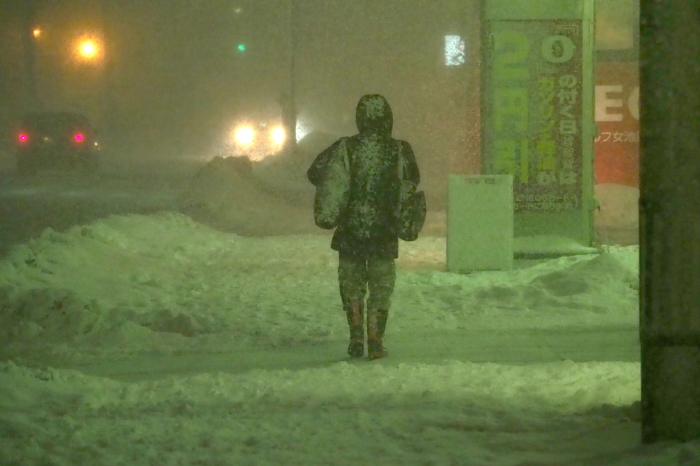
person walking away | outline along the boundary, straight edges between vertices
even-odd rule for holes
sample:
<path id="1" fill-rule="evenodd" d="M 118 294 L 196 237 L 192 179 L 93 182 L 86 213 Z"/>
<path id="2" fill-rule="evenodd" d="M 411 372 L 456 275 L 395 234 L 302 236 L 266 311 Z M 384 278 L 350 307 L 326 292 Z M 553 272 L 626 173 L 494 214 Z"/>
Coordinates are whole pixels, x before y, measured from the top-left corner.
<path id="1" fill-rule="evenodd" d="M 357 104 L 356 122 L 359 133 L 349 137 L 341 138 L 317 156 L 306 174 L 317 189 L 314 210 L 317 225 L 327 229 L 335 229 L 330 248 L 339 252 L 338 276 L 341 300 L 350 330 L 349 356 L 355 358 L 364 356 L 364 334 L 365 294 L 369 291 L 366 307 L 368 357 L 372 359 L 383 358 L 388 354 L 383 342 L 396 275 L 395 260 L 398 256 L 398 238 L 413 240 L 422 226 L 425 216 L 425 198 L 423 192 L 415 192 L 421 178 L 412 148 L 408 142 L 392 138 L 393 116 L 388 102 L 381 94 L 364 95 Z M 413 200 L 413 210 L 405 207 L 409 200 Z M 410 211 L 413 215 L 408 219 L 406 213 Z"/>

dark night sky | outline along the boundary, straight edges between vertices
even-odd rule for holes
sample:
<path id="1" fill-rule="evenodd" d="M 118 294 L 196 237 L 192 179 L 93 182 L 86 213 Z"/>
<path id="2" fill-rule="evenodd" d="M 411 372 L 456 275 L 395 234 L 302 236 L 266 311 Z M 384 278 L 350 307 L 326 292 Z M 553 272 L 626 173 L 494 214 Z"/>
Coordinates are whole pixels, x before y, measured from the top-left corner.
<path id="1" fill-rule="evenodd" d="M 122 157 L 196 157 L 208 155 L 236 119 L 244 117 L 278 117 L 277 98 L 289 89 L 290 51 L 290 17 L 288 0 L 210 0 L 194 2 L 187 0 L 116 1 L 46 0 L 36 3 L 37 23 L 45 30 L 37 52 L 37 90 L 44 107 L 70 107 L 87 111 L 109 135 Z M 362 93 L 385 93 L 396 113 L 395 134 L 412 142 L 419 158 L 446 163 L 423 163 L 427 177 L 443 177 L 449 157 L 462 153 L 466 91 L 469 79 L 468 67 L 450 68 L 444 67 L 443 46 L 444 34 L 465 33 L 468 2 L 452 0 L 297 0 L 296 99 L 301 119 L 308 122 L 313 129 L 338 135 L 354 132 L 354 106 Z M 0 122 L 6 126 L 26 109 L 22 97 L 21 9 L 17 1 L 3 10 L 3 47 L 0 64 L 6 103 Z M 83 32 L 105 37 L 112 68 L 107 76 L 103 67 L 81 65 L 70 59 L 68 44 Z M 246 43 L 247 51 L 240 54 L 237 44 Z"/>

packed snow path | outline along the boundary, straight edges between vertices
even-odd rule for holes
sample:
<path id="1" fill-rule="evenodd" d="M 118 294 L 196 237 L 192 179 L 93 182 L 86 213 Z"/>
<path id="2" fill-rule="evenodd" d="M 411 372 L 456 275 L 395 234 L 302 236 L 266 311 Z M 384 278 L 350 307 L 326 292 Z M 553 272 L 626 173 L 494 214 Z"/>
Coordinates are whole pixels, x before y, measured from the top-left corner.
<path id="1" fill-rule="evenodd" d="M 345 352 L 347 344 L 346 339 L 290 348 L 243 348 L 228 352 L 167 355 L 148 355 L 123 359 L 94 361 L 80 364 L 67 363 L 64 367 L 77 369 L 86 374 L 107 377 L 123 381 L 139 381 L 156 380 L 172 376 L 190 376 L 205 372 L 217 372 L 238 374 L 257 369 L 274 370 L 294 370 L 330 367 L 341 362 L 376 364 L 391 367 L 401 363 L 442 364 L 446 361 L 480 362 L 516 365 L 550 362 L 639 362 L 638 330 L 633 328 L 600 328 L 596 329 L 524 329 L 517 332 L 507 331 L 429 330 L 412 334 L 408 332 L 387 339 L 391 358 L 370 362 L 365 359 L 350 361 Z"/>

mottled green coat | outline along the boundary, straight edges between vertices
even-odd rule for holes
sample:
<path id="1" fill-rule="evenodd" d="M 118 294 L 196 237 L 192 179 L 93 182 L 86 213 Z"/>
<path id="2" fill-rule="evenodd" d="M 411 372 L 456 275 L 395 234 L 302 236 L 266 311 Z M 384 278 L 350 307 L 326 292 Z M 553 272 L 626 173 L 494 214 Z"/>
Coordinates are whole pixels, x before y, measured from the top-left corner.
<path id="1" fill-rule="evenodd" d="M 331 245 L 333 250 L 362 257 L 378 256 L 389 258 L 398 258 L 398 218 L 401 184 L 399 180 L 399 157 L 404 156 L 403 172 L 400 176 L 406 184 L 412 185 L 414 190 L 420 180 L 419 170 L 410 144 L 391 137 L 393 118 L 388 102 L 380 95 L 363 96 L 357 106 L 356 121 L 359 133 L 351 137 L 341 138 L 319 155 L 308 170 L 308 178 L 316 186 L 322 185 L 327 168 L 334 158 L 347 156 L 347 165 L 349 169 L 349 187 L 347 203 L 341 213 Z"/>

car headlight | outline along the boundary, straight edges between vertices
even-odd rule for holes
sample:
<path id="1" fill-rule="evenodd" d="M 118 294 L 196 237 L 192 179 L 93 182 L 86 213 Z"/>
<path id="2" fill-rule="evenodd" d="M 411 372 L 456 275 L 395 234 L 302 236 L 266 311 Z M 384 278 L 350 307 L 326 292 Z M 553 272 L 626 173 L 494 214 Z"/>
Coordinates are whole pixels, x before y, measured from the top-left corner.
<path id="1" fill-rule="evenodd" d="M 253 128 L 249 126 L 242 126 L 237 128 L 235 134 L 235 139 L 236 143 L 242 146 L 247 146 L 251 145 L 254 141 L 255 137 L 255 132 Z"/>
<path id="2" fill-rule="evenodd" d="M 281 146 L 284 142 L 286 137 L 286 134 L 284 128 L 280 126 L 273 128 L 270 134 L 271 139 L 274 144 L 279 145 Z"/>

